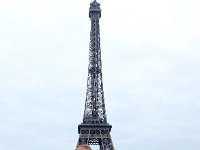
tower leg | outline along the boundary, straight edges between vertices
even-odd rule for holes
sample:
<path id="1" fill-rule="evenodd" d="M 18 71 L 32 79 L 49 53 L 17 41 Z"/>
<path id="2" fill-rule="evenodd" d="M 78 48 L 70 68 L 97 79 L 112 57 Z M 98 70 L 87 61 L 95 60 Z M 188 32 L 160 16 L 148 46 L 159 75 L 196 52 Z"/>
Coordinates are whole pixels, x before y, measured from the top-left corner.
<path id="1" fill-rule="evenodd" d="M 114 150 L 113 144 L 111 138 L 104 138 L 100 141 L 102 141 L 101 144 L 101 146 L 100 150 Z"/>

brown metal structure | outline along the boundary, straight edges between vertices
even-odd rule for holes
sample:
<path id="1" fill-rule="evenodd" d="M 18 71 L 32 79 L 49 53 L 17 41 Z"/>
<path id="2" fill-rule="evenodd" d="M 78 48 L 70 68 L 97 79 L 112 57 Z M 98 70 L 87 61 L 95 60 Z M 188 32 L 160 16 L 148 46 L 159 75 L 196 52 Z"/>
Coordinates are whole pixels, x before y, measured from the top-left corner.
<path id="1" fill-rule="evenodd" d="M 105 110 L 104 96 L 102 76 L 102 67 L 101 56 L 100 39 L 100 35 L 99 20 L 101 16 L 101 11 L 100 4 L 95 0 L 90 3 L 89 13 L 89 17 L 91 21 L 90 41 L 89 58 L 88 74 L 87 85 L 87 90 L 85 104 L 85 108 L 84 112 L 83 121 L 78 127 L 79 139 L 77 145 L 77 146 L 83 144 L 95 145 L 99 145 L 100 149 L 101 150 L 114 150 L 114 148 L 110 134 L 112 126 L 111 125 L 107 123 L 106 108 Z"/>

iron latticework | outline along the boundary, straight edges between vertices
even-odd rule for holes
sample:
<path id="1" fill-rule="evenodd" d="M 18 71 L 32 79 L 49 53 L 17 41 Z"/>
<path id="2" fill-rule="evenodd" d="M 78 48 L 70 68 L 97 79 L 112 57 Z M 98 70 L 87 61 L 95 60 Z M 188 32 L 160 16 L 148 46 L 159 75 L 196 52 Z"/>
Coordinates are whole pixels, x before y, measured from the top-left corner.
<path id="1" fill-rule="evenodd" d="M 102 76 L 102 67 L 101 56 L 100 39 L 100 35 L 99 20 L 101 16 L 101 13 L 100 4 L 94 0 L 94 1 L 90 3 L 89 16 L 91 23 L 90 41 L 89 58 L 88 74 L 87 85 L 87 90 L 85 104 L 85 108 L 84 112 L 83 121 L 78 127 L 79 138 L 77 146 L 83 144 L 95 145 L 99 145 L 100 146 L 100 150 L 114 150 L 113 144 L 112 141 L 110 134 L 112 126 L 111 125 L 107 123 L 107 119 L 104 100 L 104 96 Z"/>

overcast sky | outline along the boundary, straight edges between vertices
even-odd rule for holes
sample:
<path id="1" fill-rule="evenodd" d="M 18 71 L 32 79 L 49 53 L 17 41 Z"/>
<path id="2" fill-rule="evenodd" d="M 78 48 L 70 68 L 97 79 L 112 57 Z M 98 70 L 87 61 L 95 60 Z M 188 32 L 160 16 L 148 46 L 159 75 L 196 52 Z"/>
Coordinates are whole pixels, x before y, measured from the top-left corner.
<path id="1" fill-rule="evenodd" d="M 200 0 L 101 0 L 102 17 L 100 22 L 104 88 L 108 121 L 113 127 L 111 134 L 116 150 L 200 150 L 200 15 Z M 77 125 L 82 122 L 86 89 L 89 43 L 90 21 L 88 17 L 89 0 L 0 0 L 0 150 L 74 150 L 78 139 Z"/>

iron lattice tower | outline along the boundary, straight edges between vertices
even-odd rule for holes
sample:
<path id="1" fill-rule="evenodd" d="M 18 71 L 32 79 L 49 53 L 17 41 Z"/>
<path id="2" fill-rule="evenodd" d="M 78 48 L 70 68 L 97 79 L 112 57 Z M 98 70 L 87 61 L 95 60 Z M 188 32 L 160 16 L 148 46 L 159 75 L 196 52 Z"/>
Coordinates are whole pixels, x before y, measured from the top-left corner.
<path id="1" fill-rule="evenodd" d="M 78 127 L 79 139 L 77 145 L 77 146 L 83 144 L 95 145 L 99 145 L 100 146 L 100 150 L 114 150 L 114 148 L 110 134 L 112 126 L 111 125 L 107 123 L 107 119 L 104 100 L 104 95 L 102 77 L 102 67 L 101 56 L 100 39 L 100 35 L 99 20 L 101 16 L 101 13 L 100 4 L 94 0 L 94 1 L 90 3 L 89 13 L 89 17 L 91 21 L 90 41 L 89 58 L 88 74 L 87 85 L 87 90 L 85 104 L 85 108 L 84 112 L 83 121 Z"/>

